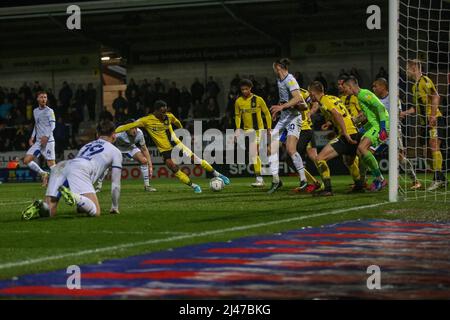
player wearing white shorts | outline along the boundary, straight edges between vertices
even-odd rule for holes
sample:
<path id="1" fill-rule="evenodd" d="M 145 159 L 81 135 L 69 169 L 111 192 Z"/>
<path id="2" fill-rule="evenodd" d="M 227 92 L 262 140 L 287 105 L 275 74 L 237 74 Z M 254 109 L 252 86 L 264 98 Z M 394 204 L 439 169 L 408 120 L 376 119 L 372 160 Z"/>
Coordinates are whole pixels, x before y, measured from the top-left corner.
<path id="1" fill-rule="evenodd" d="M 55 141 L 53 135 L 53 131 L 55 128 L 55 116 L 53 110 L 47 106 L 47 94 L 44 92 L 37 92 L 37 101 L 39 106 L 33 110 L 33 113 L 35 124 L 31 138 L 29 140 L 30 147 L 25 156 L 23 162 L 32 170 L 40 174 L 42 181 L 42 185 L 46 187 L 48 180 L 48 173 L 41 168 L 34 160 L 41 155 L 47 160 L 47 165 L 51 170 L 55 165 Z"/>
<path id="2" fill-rule="evenodd" d="M 71 160 L 59 163 L 52 171 L 46 193 L 45 202 L 41 200 L 36 201 L 25 209 L 22 213 L 22 216 L 26 221 L 39 216 L 55 216 L 59 199 L 62 196 L 68 205 L 76 205 L 78 212 L 86 213 L 90 216 L 100 216 L 100 206 L 94 188 L 93 184 L 104 172 L 107 168 L 112 167 L 112 172 L 111 176 L 112 184 L 111 192 L 112 198 L 112 204 L 110 213 L 119 213 L 120 184 L 122 164 L 122 155 L 120 151 L 113 143 L 115 140 L 115 125 L 110 121 L 105 121 L 100 123 L 97 129 L 99 138 L 83 146 L 75 158 Z"/>
<path id="3" fill-rule="evenodd" d="M 144 190 L 150 192 L 156 191 L 157 190 L 150 185 L 150 180 L 153 173 L 152 161 L 147 147 L 146 146 L 144 135 L 142 131 L 138 128 L 132 128 L 132 129 L 116 134 L 115 146 L 121 151 L 123 155 L 140 163 L 140 168 L 144 183 Z M 101 191 L 103 181 L 108 173 L 108 168 L 96 183 L 96 193 Z M 136 120 L 131 119 L 125 123 L 131 123 Z"/>
<path id="4" fill-rule="evenodd" d="M 308 109 L 301 94 L 299 85 L 293 75 L 289 73 L 288 68 L 290 61 L 284 58 L 278 60 L 273 63 L 273 69 L 278 78 L 277 81 L 279 93 L 279 104 L 271 107 L 271 111 L 273 119 L 281 111 L 279 119 L 275 127 L 271 132 L 271 154 L 269 158 L 271 172 L 273 178 L 271 187 L 268 193 L 270 194 L 282 187 L 282 183 L 279 177 L 279 156 L 278 152 L 280 135 L 284 130 L 287 130 L 286 150 L 291 158 L 299 176 L 300 181 L 300 185 L 298 189 L 305 189 L 307 186 L 303 161 L 302 157 L 297 151 L 297 145 L 301 131 L 302 119 L 300 111 Z"/>
<path id="5" fill-rule="evenodd" d="M 399 152 L 398 154 L 400 167 L 406 172 L 407 172 L 412 182 L 411 190 L 416 190 L 421 188 L 422 186 L 421 182 L 417 178 L 416 173 L 413 165 L 406 156 L 403 144 L 401 126 L 399 120 L 398 131 L 398 146 Z M 386 79 L 382 78 L 378 78 L 373 82 L 372 87 L 373 91 L 377 96 L 386 108 L 389 113 L 390 111 L 390 105 L 389 98 L 388 83 Z M 415 113 L 414 108 L 404 111 L 401 110 L 401 103 L 399 100 L 399 113 L 400 119 L 404 119 L 406 115 Z M 376 151 L 384 145 L 381 145 L 374 149 Z M 384 144 L 388 146 L 389 140 Z"/>

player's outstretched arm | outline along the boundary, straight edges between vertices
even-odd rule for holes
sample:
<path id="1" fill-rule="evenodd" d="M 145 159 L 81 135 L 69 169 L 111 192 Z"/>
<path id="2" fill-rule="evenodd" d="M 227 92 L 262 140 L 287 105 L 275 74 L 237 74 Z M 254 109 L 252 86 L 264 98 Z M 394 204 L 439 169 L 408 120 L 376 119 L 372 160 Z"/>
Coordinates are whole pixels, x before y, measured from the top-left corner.
<path id="1" fill-rule="evenodd" d="M 144 126 L 143 121 L 142 123 L 141 119 L 139 119 L 134 122 L 128 124 L 122 125 L 116 128 L 115 132 L 118 133 L 123 132 L 129 130 L 133 128 L 142 127 Z"/>

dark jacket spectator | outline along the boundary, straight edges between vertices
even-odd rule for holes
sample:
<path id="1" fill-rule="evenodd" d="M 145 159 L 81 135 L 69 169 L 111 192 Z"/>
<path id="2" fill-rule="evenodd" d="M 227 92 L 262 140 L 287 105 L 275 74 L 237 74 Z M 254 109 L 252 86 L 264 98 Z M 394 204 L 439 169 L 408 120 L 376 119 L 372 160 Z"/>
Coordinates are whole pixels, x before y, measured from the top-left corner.
<path id="1" fill-rule="evenodd" d="M 207 98 L 212 98 L 216 99 L 220 91 L 220 90 L 219 86 L 216 81 L 215 82 L 212 76 L 208 78 L 210 79 L 206 85 Z"/>
<path id="2" fill-rule="evenodd" d="M 180 103 L 181 95 L 180 90 L 176 87 L 176 83 L 174 82 L 172 82 L 171 86 L 168 91 L 168 104 L 172 109 L 174 112 L 175 116 L 178 116 L 178 108 L 180 107 Z"/>
<path id="3" fill-rule="evenodd" d="M 99 121 L 106 120 L 113 121 L 114 119 L 113 115 L 107 110 L 106 106 L 104 106 L 102 111 L 100 112 L 99 117 Z"/>
<path id="4" fill-rule="evenodd" d="M 202 102 L 203 96 L 205 92 L 205 87 L 200 82 L 198 78 L 195 78 L 195 80 L 193 84 L 191 86 L 191 93 L 193 101 L 194 104 Z"/>
<path id="5" fill-rule="evenodd" d="M 128 102 L 122 95 L 122 91 L 119 91 L 118 93 L 118 97 L 114 100 L 112 106 L 113 108 L 116 112 L 121 108 L 123 112 L 123 110 L 128 108 Z"/>
<path id="6" fill-rule="evenodd" d="M 72 90 L 66 81 L 63 82 L 63 86 L 61 89 L 59 93 L 59 101 L 61 105 L 64 112 L 67 112 L 68 108 L 69 109 L 71 101 L 73 94 Z"/>
<path id="7" fill-rule="evenodd" d="M 180 115 L 181 119 L 185 119 L 188 118 L 190 109 L 191 109 L 192 100 L 192 96 L 191 95 L 185 86 L 183 86 L 181 90 L 180 99 L 181 114 Z"/>
<path id="8" fill-rule="evenodd" d="M 96 110 L 96 106 L 97 96 L 96 89 L 94 88 L 92 83 L 89 83 L 87 87 L 86 94 L 86 103 L 88 110 L 89 114 L 89 118 L 92 122 L 93 121 L 95 120 Z"/>

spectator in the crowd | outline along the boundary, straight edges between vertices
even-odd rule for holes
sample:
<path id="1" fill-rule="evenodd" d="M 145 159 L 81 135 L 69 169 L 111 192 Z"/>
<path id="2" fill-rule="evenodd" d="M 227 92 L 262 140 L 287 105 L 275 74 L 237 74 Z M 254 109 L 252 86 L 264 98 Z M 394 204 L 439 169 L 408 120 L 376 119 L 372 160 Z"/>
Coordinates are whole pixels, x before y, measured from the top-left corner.
<path id="1" fill-rule="evenodd" d="M 15 88 L 10 88 L 10 92 L 9 90 L 8 96 L 7 96 L 9 101 L 13 101 L 19 99 L 19 95 L 17 93 Z"/>
<path id="2" fill-rule="evenodd" d="M 72 90 L 66 81 L 65 82 L 64 80 L 63 85 L 59 93 L 59 102 L 62 108 L 62 110 L 65 114 L 69 108 L 71 103 L 71 101 L 73 94 Z"/>
<path id="3" fill-rule="evenodd" d="M 32 98 L 34 98 L 38 92 L 43 91 L 43 88 L 39 82 L 40 81 L 35 81 L 32 89 Z"/>
<path id="4" fill-rule="evenodd" d="M 25 100 L 30 99 L 34 98 L 33 97 L 31 89 L 25 81 L 21 87 L 20 87 L 19 91 L 19 95 L 23 94 Z"/>
<path id="5" fill-rule="evenodd" d="M 304 86 L 304 79 L 303 74 L 297 71 L 297 72 L 294 73 L 294 76 L 297 81 L 299 85 L 299 86 L 303 88 Z"/>
<path id="6" fill-rule="evenodd" d="M 28 99 L 26 103 L 25 110 L 25 114 L 27 121 L 31 121 L 33 117 L 33 103 L 32 99 Z"/>
<path id="7" fill-rule="evenodd" d="M 188 118 L 190 109 L 191 109 L 192 97 L 191 95 L 185 86 L 183 86 L 181 90 L 180 97 L 180 102 L 181 112 L 180 117 L 181 119 L 185 119 Z"/>
<path id="8" fill-rule="evenodd" d="M 127 110 L 129 110 L 122 107 L 119 107 L 115 113 L 114 118 L 115 123 L 118 124 L 124 124 L 127 119 Z"/>
<path id="9" fill-rule="evenodd" d="M 212 97 L 210 97 L 207 101 L 207 103 L 204 110 L 204 117 L 207 118 L 212 118 L 219 117 L 220 113 L 220 111 L 215 99 Z"/>
<path id="10" fill-rule="evenodd" d="M 168 104 L 175 116 L 178 117 L 179 113 L 180 102 L 181 96 L 180 90 L 177 87 L 175 82 L 172 82 L 170 87 L 168 91 Z"/>
<path id="11" fill-rule="evenodd" d="M 62 117 L 60 116 L 59 116 L 56 123 L 53 133 L 55 141 L 56 154 L 60 155 L 61 154 L 63 153 L 69 141 L 69 136 L 68 129 L 65 124 Z"/>
<path id="12" fill-rule="evenodd" d="M 108 110 L 106 106 L 104 106 L 102 111 L 100 112 L 99 117 L 99 121 L 107 120 L 112 121 L 114 120 L 114 118 L 112 114 Z"/>
<path id="13" fill-rule="evenodd" d="M 195 78 L 194 82 L 191 86 L 191 92 L 192 98 L 194 105 L 203 101 L 203 96 L 205 92 L 205 88 L 202 83 L 201 84 L 198 78 Z"/>
<path id="14" fill-rule="evenodd" d="M 16 131 L 14 137 L 13 145 L 12 146 L 14 150 L 19 151 L 28 150 L 29 146 L 28 142 L 31 135 L 30 125 L 26 125 L 24 126 L 18 126 Z"/>
<path id="15" fill-rule="evenodd" d="M 158 94 L 162 94 L 165 93 L 165 87 L 160 78 L 161 77 L 157 77 L 155 80 L 153 87 L 154 87 L 154 91 Z"/>
<path id="16" fill-rule="evenodd" d="M 386 70 L 381 66 L 376 76 L 376 79 L 383 78 L 387 80 L 388 78 L 388 74 Z"/>
<path id="17" fill-rule="evenodd" d="M 215 82 L 212 76 L 210 76 L 208 81 L 206 85 L 207 98 L 212 98 L 217 99 L 218 93 L 219 95 L 220 90 L 219 86 L 216 81 Z"/>
<path id="18" fill-rule="evenodd" d="M 134 89 L 137 93 L 137 95 L 139 95 L 138 92 L 139 92 L 139 88 L 135 82 L 136 81 L 132 78 L 131 78 L 128 84 L 126 89 L 125 94 L 126 99 L 130 100 L 131 94 L 131 93 Z"/>
<path id="19" fill-rule="evenodd" d="M 11 116 L 12 124 L 15 125 L 23 125 L 25 124 L 27 120 L 25 116 L 22 112 L 20 108 L 14 108 L 12 113 Z"/>
<path id="20" fill-rule="evenodd" d="M 122 92 L 123 91 L 119 91 L 118 93 L 118 97 L 114 100 L 112 106 L 116 113 L 119 109 L 122 109 L 122 111 L 128 107 L 128 103 L 126 99 L 123 97 Z"/>
<path id="21" fill-rule="evenodd" d="M 132 90 L 128 102 L 128 110 L 129 114 L 133 117 L 135 117 L 136 114 L 138 109 L 139 104 L 139 99 L 137 95 L 137 91 L 136 90 Z"/>
<path id="22" fill-rule="evenodd" d="M 227 106 L 225 111 L 226 113 L 231 112 L 229 113 L 234 114 L 235 102 L 236 100 L 239 96 L 239 83 L 238 86 L 234 86 L 230 87 L 230 92 L 229 90 L 228 97 Z"/>
<path id="23" fill-rule="evenodd" d="M 84 89 L 82 85 L 78 85 L 78 87 L 75 93 L 75 106 L 77 110 L 78 113 L 79 111 L 79 116 L 81 121 L 84 121 L 84 109 L 86 102 L 86 94 Z"/>
<path id="24" fill-rule="evenodd" d="M 241 79 L 239 75 L 240 74 L 236 74 L 234 78 L 231 80 L 230 84 L 230 88 L 233 87 L 239 87 L 239 86 Z"/>
<path id="25" fill-rule="evenodd" d="M 204 116 L 204 108 L 201 102 L 197 100 L 194 104 L 193 107 L 193 116 L 196 118 L 203 118 Z"/>
<path id="26" fill-rule="evenodd" d="M 51 108 L 55 110 L 56 108 L 57 110 L 57 100 L 54 94 L 52 89 L 50 88 L 49 88 L 46 90 L 48 99 L 47 101 L 47 105 Z M 34 100 L 32 97 L 30 100 Z"/>
<path id="27" fill-rule="evenodd" d="M 322 72 L 319 71 L 317 74 L 317 75 L 314 80 L 315 81 L 319 81 L 323 86 L 326 93 L 328 86 L 328 85 L 326 80 L 322 73 Z"/>
<path id="28" fill-rule="evenodd" d="M 8 99 L 9 98 L 6 98 L 2 101 L 0 101 L 0 121 L 1 119 L 5 120 L 9 119 L 10 115 L 10 112 L 13 107 L 13 106 Z"/>
<path id="29" fill-rule="evenodd" d="M 92 121 L 95 121 L 96 111 L 96 106 L 97 96 L 96 89 L 94 88 L 92 83 L 88 83 L 88 84 L 86 92 L 86 103 L 89 115 L 89 119 Z"/>
<path id="30" fill-rule="evenodd" d="M 350 71 L 350 75 L 354 76 L 358 81 L 361 87 L 362 83 L 362 78 L 359 73 L 357 69 L 354 66 Z"/>

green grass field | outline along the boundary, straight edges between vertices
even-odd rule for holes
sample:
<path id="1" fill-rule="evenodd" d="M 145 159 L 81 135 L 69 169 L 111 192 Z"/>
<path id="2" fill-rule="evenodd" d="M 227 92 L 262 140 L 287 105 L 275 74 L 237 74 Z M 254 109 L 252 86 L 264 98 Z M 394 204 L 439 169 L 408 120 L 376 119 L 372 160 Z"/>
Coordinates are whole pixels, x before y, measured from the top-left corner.
<path id="1" fill-rule="evenodd" d="M 269 196 L 262 190 L 256 190 L 249 187 L 252 178 L 236 178 L 223 191 L 216 193 L 208 190 L 208 179 L 196 180 L 204 189 L 203 194 L 194 194 L 192 190 L 174 180 L 156 180 L 153 184 L 159 191 L 155 193 L 144 193 L 141 181 L 122 181 L 121 215 L 110 215 L 108 211 L 110 206 L 110 190 L 107 182 L 99 197 L 103 212 L 100 218 L 89 218 L 73 213 L 73 209 L 61 202 L 57 218 L 21 221 L 21 210 L 34 199 L 42 197 L 44 190 L 38 183 L 14 184 L 7 183 L 0 185 L 0 280 L 20 275 L 59 269 L 74 264 L 95 263 L 107 259 L 121 257 L 193 244 L 214 241 L 224 241 L 239 237 L 298 229 L 305 226 L 316 226 L 349 220 L 375 218 L 438 221 L 450 220 L 450 204 L 419 201 L 388 203 L 387 191 L 354 195 L 345 194 L 351 181 L 349 177 L 335 177 L 333 181 L 336 195 L 332 197 L 317 198 L 307 194 L 300 195 L 289 192 L 296 184 L 296 178 L 284 178 L 285 186 L 280 192 Z M 376 205 L 368 208 L 358 207 Z"/>

